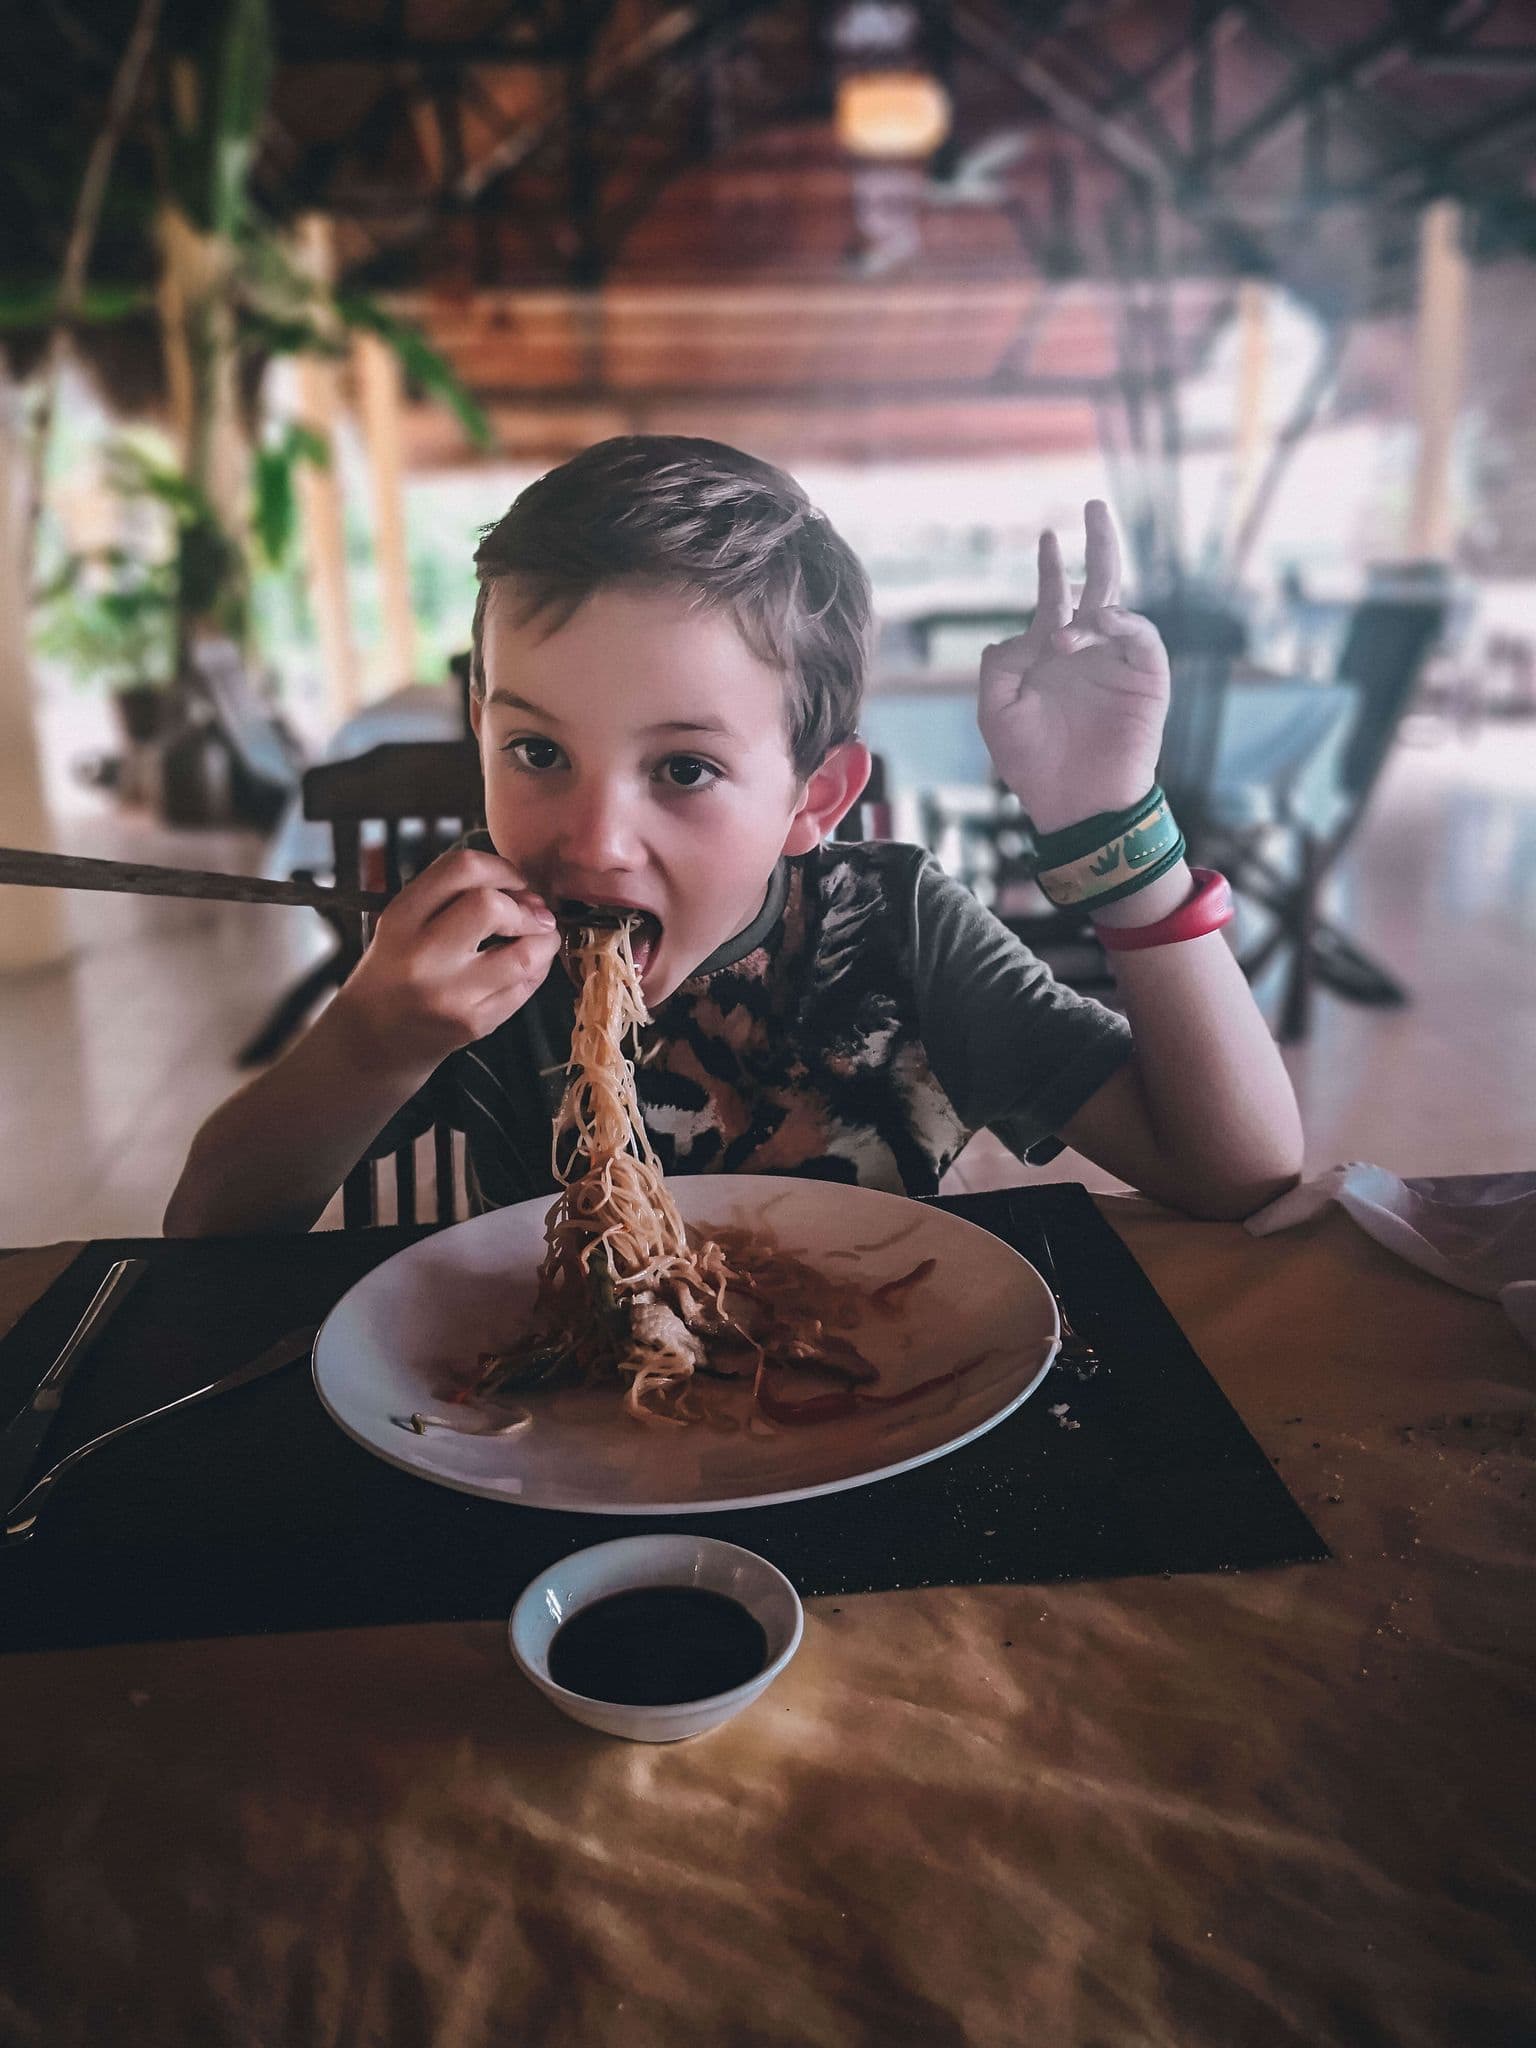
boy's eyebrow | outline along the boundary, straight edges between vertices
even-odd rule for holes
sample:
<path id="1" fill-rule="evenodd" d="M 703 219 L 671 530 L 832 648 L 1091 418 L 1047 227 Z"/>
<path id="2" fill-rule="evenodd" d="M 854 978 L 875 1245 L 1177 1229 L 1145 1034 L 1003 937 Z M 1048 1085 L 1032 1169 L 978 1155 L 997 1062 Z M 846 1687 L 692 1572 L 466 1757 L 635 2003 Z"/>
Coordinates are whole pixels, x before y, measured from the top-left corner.
<path id="1" fill-rule="evenodd" d="M 666 732 L 712 734 L 723 737 L 735 737 L 734 729 L 723 721 L 706 717 L 660 721 L 643 729 L 647 733 L 657 734 Z M 488 702 L 531 713 L 553 726 L 559 726 L 562 722 L 546 709 L 504 688 L 496 688 L 489 693 Z"/>

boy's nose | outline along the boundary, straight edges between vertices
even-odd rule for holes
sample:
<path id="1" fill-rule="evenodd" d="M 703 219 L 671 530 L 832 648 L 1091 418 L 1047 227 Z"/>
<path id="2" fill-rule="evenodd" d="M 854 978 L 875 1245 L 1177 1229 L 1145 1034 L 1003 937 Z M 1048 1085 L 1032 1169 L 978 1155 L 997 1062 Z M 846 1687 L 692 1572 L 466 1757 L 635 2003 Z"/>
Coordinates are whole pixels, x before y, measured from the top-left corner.
<path id="1" fill-rule="evenodd" d="M 563 816 L 559 844 L 565 868 L 595 876 L 633 868 L 639 859 L 632 809 L 623 790 L 609 784 L 592 783 L 572 794 Z"/>

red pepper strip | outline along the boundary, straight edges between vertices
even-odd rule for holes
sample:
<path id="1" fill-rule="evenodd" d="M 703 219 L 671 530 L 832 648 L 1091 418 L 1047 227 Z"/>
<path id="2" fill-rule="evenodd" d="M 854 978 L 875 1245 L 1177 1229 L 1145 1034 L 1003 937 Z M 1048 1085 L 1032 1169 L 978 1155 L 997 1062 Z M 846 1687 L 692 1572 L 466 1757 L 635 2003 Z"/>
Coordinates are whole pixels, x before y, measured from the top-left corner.
<path id="1" fill-rule="evenodd" d="M 870 1291 L 870 1299 L 882 1306 L 888 1306 L 893 1295 L 925 1278 L 936 1268 L 937 1258 L 931 1257 L 921 1262 L 905 1274 L 877 1286 Z"/>
<path id="2" fill-rule="evenodd" d="M 846 1417 L 856 1412 L 859 1399 L 851 1389 L 784 1403 L 762 1386 L 757 1393 L 757 1404 L 769 1419 L 790 1426 L 817 1423 Z"/>
<path id="3" fill-rule="evenodd" d="M 856 1389 L 789 1402 L 781 1401 L 764 1386 L 757 1390 L 757 1404 L 769 1419 L 791 1427 L 845 1418 L 868 1405 L 889 1406 L 902 1405 L 938 1387 L 954 1383 L 994 1355 L 990 1350 L 974 1356 L 959 1367 L 926 1380 L 900 1392 L 882 1395 Z"/>
<path id="4" fill-rule="evenodd" d="M 931 1378 L 899 1392 L 890 1394 L 879 1394 L 857 1391 L 854 1398 L 859 1404 L 889 1406 L 902 1405 L 935 1388 L 956 1382 L 965 1374 L 976 1368 L 993 1355 L 989 1349 L 967 1361 L 959 1367 Z"/>

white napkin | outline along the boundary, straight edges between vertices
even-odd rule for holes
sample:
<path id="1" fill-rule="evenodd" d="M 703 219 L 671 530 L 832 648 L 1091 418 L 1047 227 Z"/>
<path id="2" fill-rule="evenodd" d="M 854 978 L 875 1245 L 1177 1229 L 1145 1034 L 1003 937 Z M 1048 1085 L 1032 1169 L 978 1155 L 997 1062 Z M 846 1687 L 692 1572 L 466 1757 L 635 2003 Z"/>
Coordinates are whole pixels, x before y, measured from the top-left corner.
<path id="1" fill-rule="evenodd" d="M 1261 1236 L 1310 1220 L 1334 1200 L 1376 1241 L 1434 1276 L 1465 1290 L 1500 1302 L 1524 1340 L 1536 1349 L 1536 1172 L 1402 1180 L 1381 1166 L 1353 1162 L 1338 1166 L 1279 1197 L 1247 1220 L 1247 1230 Z"/>

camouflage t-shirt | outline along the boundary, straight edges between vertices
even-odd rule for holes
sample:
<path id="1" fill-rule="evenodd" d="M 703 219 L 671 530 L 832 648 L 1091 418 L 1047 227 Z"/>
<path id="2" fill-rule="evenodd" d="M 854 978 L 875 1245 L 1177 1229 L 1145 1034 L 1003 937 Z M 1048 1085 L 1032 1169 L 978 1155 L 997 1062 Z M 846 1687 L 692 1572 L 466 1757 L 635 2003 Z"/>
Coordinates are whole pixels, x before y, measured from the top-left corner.
<path id="1" fill-rule="evenodd" d="M 1061 1149 L 1053 1134 L 1129 1056 L 1129 1028 L 1118 1014 L 1056 982 L 1045 965 L 922 849 L 894 842 L 832 843 L 779 865 L 759 916 L 661 1003 L 642 1034 L 635 1081 L 646 1126 L 665 1173 L 738 1172 L 799 1174 L 914 1195 L 930 1194 L 973 1132 L 989 1127 L 1021 1158 L 1037 1163 Z M 557 968 L 525 1007 L 494 1033 L 450 1057 L 368 1148 L 377 1157 L 440 1120 L 465 1132 L 475 1206 L 489 1208 L 556 1192 L 550 1161 L 551 1124 L 563 1090 L 576 997 L 568 976 Z"/>

